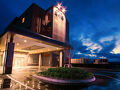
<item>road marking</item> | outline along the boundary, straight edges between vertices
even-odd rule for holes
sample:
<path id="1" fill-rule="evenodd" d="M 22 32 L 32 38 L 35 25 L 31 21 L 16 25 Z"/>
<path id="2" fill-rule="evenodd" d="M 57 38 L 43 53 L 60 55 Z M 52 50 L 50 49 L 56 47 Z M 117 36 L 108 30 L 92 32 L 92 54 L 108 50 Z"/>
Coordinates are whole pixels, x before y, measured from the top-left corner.
<path id="1" fill-rule="evenodd" d="M 26 85 L 24 85 L 24 83 L 19 82 L 21 81 L 16 80 L 10 76 L 9 75 L 5 75 L 8 77 L 12 80 L 22 85 L 31 90 L 36 90 Z"/>

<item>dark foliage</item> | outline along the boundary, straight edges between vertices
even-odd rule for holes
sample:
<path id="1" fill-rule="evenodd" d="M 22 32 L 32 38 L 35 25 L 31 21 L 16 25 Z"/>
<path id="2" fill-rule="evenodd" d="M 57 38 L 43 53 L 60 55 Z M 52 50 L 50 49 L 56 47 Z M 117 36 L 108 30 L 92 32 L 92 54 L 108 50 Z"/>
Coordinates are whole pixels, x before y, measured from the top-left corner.
<path id="1" fill-rule="evenodd" d="M 93 74 L 89 72 L 86 72 L 85 70 L 77 68 L 49 68 L 47 71 L 39 72 L 38 75 L 46 76 L 47 77 L 57 78 L 60 79 L 58 78 L 63 79 L 76 79 L 74 80 L 79 79 L 88 79 L 93 77 Z"/>

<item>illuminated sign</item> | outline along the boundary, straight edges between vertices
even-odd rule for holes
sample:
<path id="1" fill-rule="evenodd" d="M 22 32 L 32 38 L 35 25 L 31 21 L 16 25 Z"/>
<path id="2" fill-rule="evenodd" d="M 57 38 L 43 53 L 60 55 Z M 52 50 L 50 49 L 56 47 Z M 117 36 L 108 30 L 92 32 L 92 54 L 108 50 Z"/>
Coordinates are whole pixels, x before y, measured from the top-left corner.
<path id="1" fill-rule="evenodd" d="M 65 37 L 66 35 L 65 36 L 66 32 L 66 21 L 65 12 L 66 12 L 65 8 L 62 7 L 61 4 L 57 4 L 59 5 L 53 7 L 53 39 L 58 41 L 65 42 Z"/>

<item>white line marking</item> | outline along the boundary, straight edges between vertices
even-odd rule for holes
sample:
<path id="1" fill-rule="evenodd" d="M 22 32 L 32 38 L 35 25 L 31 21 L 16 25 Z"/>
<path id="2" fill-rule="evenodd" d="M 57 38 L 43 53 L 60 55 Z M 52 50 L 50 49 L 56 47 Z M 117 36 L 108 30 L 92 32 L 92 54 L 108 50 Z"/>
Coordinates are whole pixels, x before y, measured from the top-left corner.
<path id="1" fill-rule="evenodd" d="M 10 76 L 9 75 L 5 75 L 7 76 L 12 80 L 22 85 L 31 90 L 36 90 L 26 85 L 23 84 L 25 83 L 21 83 L 21 82 L 16 80 Z"/>

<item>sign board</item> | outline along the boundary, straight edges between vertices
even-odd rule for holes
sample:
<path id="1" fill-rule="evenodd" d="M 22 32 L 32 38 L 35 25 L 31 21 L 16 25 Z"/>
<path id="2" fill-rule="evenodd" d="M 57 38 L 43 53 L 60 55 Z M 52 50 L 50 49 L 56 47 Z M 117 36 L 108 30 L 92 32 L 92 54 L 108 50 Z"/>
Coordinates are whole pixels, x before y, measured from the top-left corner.
<path id="1" fill-rule="evenodd" d="M 59 8 L 55 7 L 53 7 L 53 39 L 58 41 L 65 42 L 66 32 L 66 19 L 65 15 Z"/>

